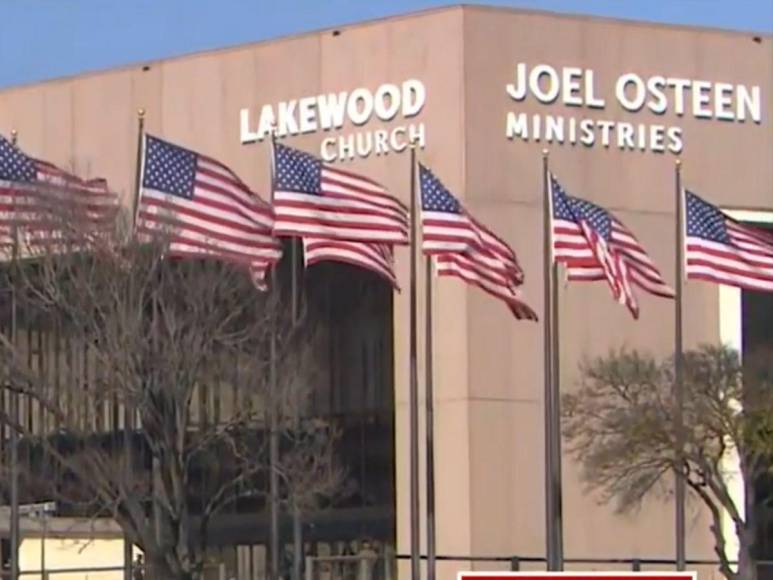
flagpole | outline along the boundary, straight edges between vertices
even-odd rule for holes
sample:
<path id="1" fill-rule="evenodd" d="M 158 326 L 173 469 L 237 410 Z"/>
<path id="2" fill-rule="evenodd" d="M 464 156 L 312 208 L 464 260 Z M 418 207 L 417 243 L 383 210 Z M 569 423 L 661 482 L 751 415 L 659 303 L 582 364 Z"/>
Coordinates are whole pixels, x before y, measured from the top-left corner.
<path id="1" fill-rule="evenodd" d="M 136 227 L 139 208 L 140 193 L 142 185 L 144 127 L 145 109 L 139 108 L 137 112 L 138 127 L 133 200 L 132 227 L 132 236 Z M 132 485 L 133 473 L 132 446 L 131 430 L 133 422 L 133 411 L 126 400 L 124 406 L 124 445 L 125 459 L 124 467 L 126 484 L 129 489 Z M 131 580 L 133 575 L 133 545 L 128 535 L 124 533 L 124 547 L 123 551 L 124 565 L 124 580 Z"/>
<path id="2" fill-rule="evenodd" d="M 420 564 L 420 517 L 419 452 L 419 411 L 417 351 L 417 267 L 416 246 L 417 242 L 416 227 L 416 190 L 415 186 L 416 178 L 416 143 L 411 141 L 410 150 L 410 194 L 411 198 L 410 205 L 411 216 L 410 231 L 410 349 L 409 359 L 410 451 L 410 511 L 411 531 L 410 535 L 411 553 L 411 580 L 421 580 Z"/>
<path id="3" fill-rule="evenodd" d="M 11 580 L 17 580 L 19 573 L 20 521 L 19 498 L 19 460 L 18 455 L 19 435 L 14 425 L 10 434 L 11 456 L 10 460 L 11 466 L 10 498 L 11 506 L 10 520 Z M 17 301 L 15 281 L 19 250 L 18 243 L 18 231 L 14 220 L 12 231 L 11 279 L 14 280 L 11 285 L 11 305 L 10 338 L 12 344 L 16 345 L 17 333 Z M 11 393 L 11 416 L 15 423 L 19 418 L 19 402 L 17 393 Z M 15 129 L 11 131 L 11 143 L 16 147 L 18 140 L 18 133 Z"/>
<path id="4" fill-rule="evenodd" d="M 278 472 L 279 456 L 279 435 L 277 429 L 277 412 L 276 408 L 277 388 L 276 365 L 276 338 L 277 328 L 275 311 L 270 331 L 269 392 L 269 472 L 269 494 L 270 514 L 269 548 L 270 580 L 279 580 L 280 576 L 279 563 L 280 554 L 279 497 L 279 476 Z M 273 203 L 275 188 L 275 159 L 276 129 L 272 126 L 271 133 L 271 198 Z M 292 310 L 291 315 L 294 323 L 296 310 L 295 295 L 295 262 L 294 251 L 295 245 L 293 238 L 291 259 L 292 277 Z M 271 307 L 278 308 L 280 304 L 276 303 Z"/>
<path id="5" fill-rule="evenodd" d="M 552 228 L 548 150 L 544 148 L 542 152 L 543 160 L 542 168 L 543 176 L 543 246 L 544 308 L 544 372 L 545 472 L 546 558 L 548 571 L 559 571 L 563 569 L 563 544 L 561 498 L 561 442 L 559 409 L 558 324 L 557 269 L 552 257 Z"/>
<path id="6" fill-rule="evenodd" d="M 553 446 L 552 455 L 553 464 L 552 469 L 553 476 L 554 512 L 554 545 L 556 564 L 556 570 L 562 571 L 564 567 L 563 536 L 562 486 L 562 445 L 560 421 L 560 386 L 561 382 L 560 373 L 560 344 L 558 265 L 554 262 L 551 268 L 552 306 L 552 327 L 551 331 L 553 371 L 552 384 L 552 416 L 551 427 L 553 432 L 551 437 Z"/>
<path id="7" fill-rule="evenodd" d="M 436 572 L 436 528 L 435 505 L 435 470 L 434 447 L 434 385 L 433 352 L 433 289 L 431 256 L 425 256 L 426 270 L 425 343 L 425 404 L 426 454 L 426 494 L 427 510 L 426 523 L 427 545 L 427 580 L 435 580 Z"/>
<path id="8" fill-rule="evenodd" d="M 276 392 L 276 319 L 274 315 L 270 333 L 269 390 L 270 421 L 269 426 L 270 434 L 269 448 L 270 474 L 269 488 L 270 502 L 270 580 L 279 580 L 280 576 L 279 567 L 280 538 L 279 521 L 279 479 L 278 474 L 279 440 L 277 429 Z"/>
<path id="9" fill-rule="evenodd" d="M 135 184 L 132 227 L 136 226 L 140 195 L 141 186 L 144 140 L 144 135 L 145 109 L 139 108 L 137 112 L 138 120 L 138 129 L 137 152 L 135 174 Z"/>
<path id="10" fill-rule="evenodd" d="M 683 378 L 683 224 L 683 214 L 681 172 L 681 159 L 676 159 L 675 164 L 676 236 L 677 246 L 676 250 L 675 327 L 675 355 L 674 359 L 675 373 L 675 382 L 674 389 L 677 454 L 677 468 L 682 469 L 684 441 L 683 409 L 684 403 Z M 686 488 L 684 479 L 677 474 L 675 484 L 675 523 L 676 545 L 676 560 L 677 570 L 682 571 L 686 569 L 686 517 L 685 512 Z"/>

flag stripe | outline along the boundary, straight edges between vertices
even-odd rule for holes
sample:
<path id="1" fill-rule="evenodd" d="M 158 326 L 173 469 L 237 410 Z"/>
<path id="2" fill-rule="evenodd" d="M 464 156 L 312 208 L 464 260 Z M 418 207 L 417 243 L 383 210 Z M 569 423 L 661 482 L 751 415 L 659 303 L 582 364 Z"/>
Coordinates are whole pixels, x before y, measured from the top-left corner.
<path id="1" fill-rule="evenodd" d="M 0 136 L 0 245 L 13 247 L 15 243 L 23 244 L 24 251 L 43 251 L 57 253 L 82 246 L 90 238 L 112 234 L 119 207 L 118 198 L 104 179 L 82 179 L 57 167 L 51 163 L 28 156 L 4 137 Z M 14 241 L 14 233 L 18 236 Z"/>
<path id="2" fill-rule="evenodd" d="M 572 281 L 607 281 L 615 300 L 626 305 L 634 317 L 638 317 L 639 306 L 633 291 L 634 286 L 656 296 L 673 298 L 675 293 L 664 281 L 657 267 L 637 238 L 627 227 L 609 212 L 589 202 L 566 195 L 555 177 L 549 175 L 552 204 L 552 248 L 554 260 L 566 266 L 568 279 Z"/>
<path id="3" fill-rule="evenodd" d="M 275 173 L 274 178 L 273 203 L 275 214 L 274 234 L 281 236 L 294 236 L 378 243 L 408 244 L 408 213 L 405 205 L 389 194 L 385 188 L 371 179 L 334 167 L 307 153 L 275 143 L 273 154 Z"/>
<path id="4" fill-rule="evenodd" d="M 698 279 L 752 290 L 773 291 L 773 236 L 766 231 L 742 224 L 730 218 L 717 207 L 707 202 L 692 192 L 685 191 L 685 237 L 684 242 L 687 279 Z"/>
<path id="5" fill-rule="evenodd" d="M 432 256 L 438 275 L 457 277 L 504 301 L 517 319 L 537 320 L 536 314 L 522 301 L 516 288 L 523 283 L 524 276 L 514 252 L 504 241 L 475 219 L 463 208 L 461 204 L 426 167 L 420 164 L 422 245 L 423 254 Z"/>
<path id="6" fill-rule="evenodd" d="M 386 279 L 395 289 L 400 290 L 393 267 L 392 248 L 386 244 L 372 244 L 342 240 L 303 237 L 305 265 L 308 266 L 325 261 L 332 261 L 345 263 L 369 270 Z"/>
<path id="7" fill-rule="evenodd" d="M 218 161 L 146 134 L 143 149 L 143 174 L 137 218 L 137 232 L 147 238 L 162 239 L 167 243 L 169 256 L 185 258 L 212 258 L 246 266 L 254 283 L 262 289 L 266 271 L 281 258 L 281 246 L 272 232 L 274 221 L 272 208 L 255 193 L 226 166 Z"/>
<path id="8" fill-rule="evenodd" d="M 495 297 L 504 301 L 517 319 L 539 320 L 537 315 L 526 303 L 522 301 L 514 288 L 493 282 L 489 278 L 482 276 L 480 271 L 469 268 L 469 262 L 463 261 L 461 254 L 441 254 L 433 257 L 438 275 L 443 276 L 452 276 L 457 277 L 470 284 L 477 287 Z"/>

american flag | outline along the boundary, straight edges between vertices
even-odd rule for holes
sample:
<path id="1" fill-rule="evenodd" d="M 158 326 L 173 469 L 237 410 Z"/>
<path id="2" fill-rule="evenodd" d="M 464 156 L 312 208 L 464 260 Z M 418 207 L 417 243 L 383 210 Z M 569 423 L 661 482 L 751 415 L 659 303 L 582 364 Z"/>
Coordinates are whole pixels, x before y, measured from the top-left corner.
<path id="1" fill-rule="evenodd" d="M 274 218 L 272 208 L 245 184 L 227 167 L 216 160 L 146 134 L 144 140 L 141 185 L 137 214 L 137 231 L 145 237 L 162 235 L 167 237 L 169 255 L 174 257 L 211 258 L 246 266 L 255 284 L 262 289 L 266 271 L 281 258 L 281 244 L 272 234 Z"/>
<path id="2" fill-rule="evenodd" d="M 554 260 L 566 265 L 568 279 L 576 281 L 607 281 L 616 300 L 628 307 L 634 317 L 638 319 L 639 307 L 632 287 L 637 286 L 650 294 L 673 299 L 675 293 L 664 281 L 659 271 L 643 247 L 631 231 L 608 211 L 588 201 L 567 195 L 555 177 L 550 175 L 552 210 L 552 248 Z"/>
<path id="3" fill-rule="evenodd" d="M 419 165 L 421 197 L 422 249 L 425 254 L 432 256 L 437 274 L 441 276 L 455 276 L 475 286 L 504 301 L 517 319 L 538 320 L 535 312 L 523 301 L 518 288 L 523 282 L 524 276 L 513 250 L 502 240 L 468 214 L 461 204 L 425 166 Z"/>
<path id="4" fill-rule="evenodd" d="M 746 289 L 773 292 L 773 235 L 762 230 L 741 224 L 729 217 L 716 207 L 687 190 L 685 196 L 686 215 L 685 246 L 686 274 L 689 279 L 705 280 L 720 284 L 735 286 Z"/>
<path id="5" fill-rule="evenodd" d="M 48 162 L 36 159 L 25 154 L 7 139 L 0 135 L 0 250 L 7 258 L 16 243 L 23 244 L 23 252 L 59 251 L 85 240 L 84 236 L 99 235 L 112 232 L 119 207 L 118 197 L 108 189 L 107 182 L 102 179 L 84 180 L 59 168 Z"/>
<path id="6" fill-rule="evenodd" d="M 394 269 L 394 256 L 392 246 L 388 244 L 371 244 L 341 240 L 303 236 L 304 260 L 307 267 L 323 261 L 333 261 L 345 263 L 367 269 L 386 279 L 399 292 L 399 286 Z"/>
<path id="7" fill-rule="evenodd" d="M 276 215 L 274 233 L 279 236 L 303 236 L 373 243 L 408 244 L 408 209 L 381 185 L 370 179 L 332 166 L 307 153 L 276 143 L 274 147 L 274 182 L 273 203 Z"/>

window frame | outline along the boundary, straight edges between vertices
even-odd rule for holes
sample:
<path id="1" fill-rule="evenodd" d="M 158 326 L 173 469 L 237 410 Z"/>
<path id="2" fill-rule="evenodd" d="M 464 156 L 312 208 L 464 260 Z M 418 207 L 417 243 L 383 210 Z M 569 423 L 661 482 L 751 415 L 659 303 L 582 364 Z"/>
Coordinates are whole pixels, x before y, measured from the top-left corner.
<path id="1" fill-rule="evenodd" d="M 722 344 L 731 347 L 743 357 L 743 327 L 742 290 L 736 287 L 725 285 L 719 285 L 719 337 Z M 734 452 L 729 452 L 723 463 L 731 495 L 740 513 L 745 515 L 745 500 L 743 483 L 740 479 L 738 455 Z M 740 222 L 748 223 L 769 224 L 773 225 L 773 211 L 740 209 L 719 208 L 728 216 Z M 731 559 L 736 561 L 738 555 L 739 543 L 731 520 L 727 513 L 723 512 L 722 526 L 726 542 L 726 555 Z"/>

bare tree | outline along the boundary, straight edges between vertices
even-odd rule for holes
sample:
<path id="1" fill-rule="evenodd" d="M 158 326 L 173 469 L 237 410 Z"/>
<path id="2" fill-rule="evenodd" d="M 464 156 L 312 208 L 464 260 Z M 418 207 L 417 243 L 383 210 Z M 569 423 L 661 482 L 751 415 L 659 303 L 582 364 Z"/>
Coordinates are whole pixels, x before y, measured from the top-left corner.
<path id="1" fill-rule="evenodd" d="M 165 259 L 166 244 L 127 242 L 102 227 L 95 229 L 67 214 L 56 235 L 44 243 L 33 239 L 11 275 L 21 314 L 18 336 L 0 336 L 0 395 L 14 397 L 39 414 L 39 419 L 30 422 L 1 410 L 0 424 L 18 431 L 43 459 L 25 473 L 25 488 L 69 505 L 93 517 L 114 517 L 132 542 L 141 547 L 153 578 L 192 579 L 201 575 L 211 517 L 233 501 L 265 494 L 264 478 L 268 469 L 265 438 L 269 387 L 269 338 L 276 339 L 276 375 L 282 379 L 275 402 L 284 417 L 298 413 L 287 408 L 300 402 L 297 392 L 310 388 L 315 364 L 314 341 L 299 324 L 289 325 L 279 290 L 258 294 L 241 268 L 208 261 L 173 261 Z M 47 346 L 34 357 L 20 336 L 35 330 Z M 213 412 L 207 401 L 213 389 L 229 394 L 223 408 Z M 43 468 L 54 465 L 58 476 Z"/>
<path id="2" fill-rule="evenodd" d="M 755 540 L 761 528 L 754 507 L 761 502 L 755 483 L 771 470 L 773 455 L 773 358 L 767 353 L 751 357 L 741 363 L 736 352 L 720 347 L 705 346 L 684 355 L 684 450 L 679 461 L 677 429 L 673 391 L 674 381 L 673 362 L 623 350 L 584 363 L 581 368 L 581 382 L 577 391 L 563 396 L 564 430 L 571 453 L 582 462 L 585 480 L 590 487 L 602 491 L 605 500 L 614 500 L 621 512 L 637 506 L 646 496 L 666 491 L 673 476 L 683 478 L 694 497 L 699 499 L 711 515 L 711 530 L 722 573 L 730 580 L 752 580 L 756 579 Z M 734 454 L 738 457 L 746 502 L 745 509 L 734 502 L 728 480 L 727 461 Z M 723 512 L 728 514 L 740 544 L 737 569 L 727 554 L 728 538 L 722 524 Z"/>
<path id="3" fill-rule="evenodd" d="M 304 516 L 320 507 L 330 500 L 344 497 L 352 492 L 352 483 L 347 477 L 347 470 L 337 459 L 337 444 L 340 439 L 340 432 L 333 423 L 327 420 L 311 417 L 286 417 L 281 425 L 286 447 L 276 468 L 283 484 L 283 502 L 291 516 L 293 524 L 293 560 L 291 574 L 292 580 L 300 580 L 303 560 L 303 533 L 302 528 Z"/>

